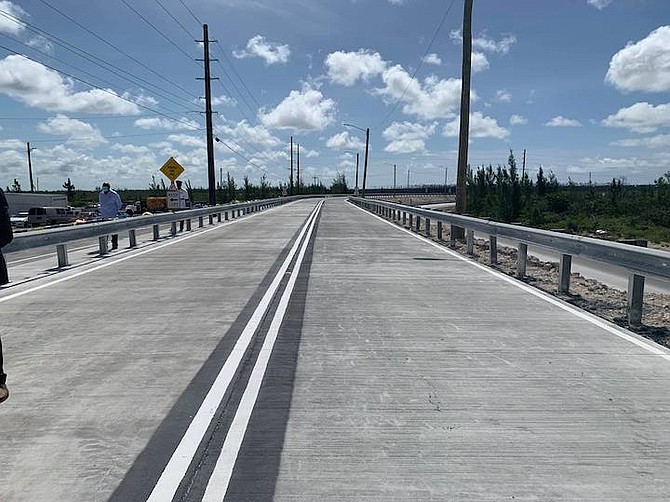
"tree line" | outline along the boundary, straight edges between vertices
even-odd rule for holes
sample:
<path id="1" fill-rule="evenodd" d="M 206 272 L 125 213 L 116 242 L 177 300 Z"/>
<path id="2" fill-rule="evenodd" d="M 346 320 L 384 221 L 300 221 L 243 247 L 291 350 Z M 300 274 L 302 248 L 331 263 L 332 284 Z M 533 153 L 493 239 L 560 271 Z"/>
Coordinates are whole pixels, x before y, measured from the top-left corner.
<path id="1" fill-rule="evenodd" d="M 613 178 L 610 184 L 603 185 L 587 184 L 579 185 L 570 180 L 565 184 L 560 184 L 552 171 L 546 173 L 540 165 L 534 181 L 526 172 L 519 173 L 514 155 L 511 149 L 506 165 L 499 165 L 494 169 L 492 165 L 478 167 L 475 171 L 469 169 L 467 179 L 467 213 L 473 216 L 484 217 L 503 222 L 516 222 L 535 227 L 560 230 L 583 234 L 606 232 L 615 238 L 627 238 L 640 237 L 655 241 L 670 242 L 670 171 L 656 179 L 652 185 L 639 186 L 626 184 L 625 180 Z"/>

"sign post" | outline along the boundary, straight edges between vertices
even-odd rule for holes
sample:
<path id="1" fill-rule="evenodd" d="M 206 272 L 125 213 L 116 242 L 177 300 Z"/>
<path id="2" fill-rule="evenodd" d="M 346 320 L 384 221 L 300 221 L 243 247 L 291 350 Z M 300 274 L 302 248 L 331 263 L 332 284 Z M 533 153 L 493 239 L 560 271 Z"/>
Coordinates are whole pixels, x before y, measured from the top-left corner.
<path id="1" fill-rule="evenodd" d="M 167 210 L 182 209 L 186 209 L 186 200 L 182 195 L 180 190 L 178 190 L 175 184 L 175 180 L 185 171 L 183 167 L 171 156 L 159 170 L 169 179 L 171 183 L 167 191 Z"/>

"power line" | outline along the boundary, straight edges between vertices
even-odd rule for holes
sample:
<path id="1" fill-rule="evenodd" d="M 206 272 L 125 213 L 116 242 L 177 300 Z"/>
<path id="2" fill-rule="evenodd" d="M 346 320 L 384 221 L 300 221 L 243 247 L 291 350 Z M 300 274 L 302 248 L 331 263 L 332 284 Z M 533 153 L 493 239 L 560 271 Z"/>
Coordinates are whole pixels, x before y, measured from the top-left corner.
<path id="1" fill-rule="evenodd" d="M 185 88 L 173 82 L 168 78 L 154 70 L 145 63 L 140 61 L 134 57 L 91 30 L 49 3 L 45 0 L 39 0 L 44 4 L 85 31 L 126 57 L 130 59 L 141 67 L 146 69 L 156 76 L 166 81 L 183 92 L 197 99 L 198 97 Z M 147 82 L 139 77 L 136 77 L 145 82 Z"/>
<path id="2" fill-rule="evenodd" d="M 168 10 L 160 0 L 155 0 L 162 9 L 181 27 L 183 31 L 184 31 L 189 35 L 191 39 L 196 39 L 196 36 L 191 33 L 172 13 Z"/>
<path id="3" fill-rule="evenodd" d="M 157 86 L 139 77 L 129 76 L 125 76 L 121 74 L 131 75 L 130 73 L 72 44 L 29 23 L 21 20 L 0 9 L 0 16 L 1 16 L 23 25 L 29 30 L 39 35 L 44 37 L 79 57 L 100 66 L 109 72 L 114 74 L 119 77 L 136 85 L 142 85 L 132 80 L 135 78 L 148 85 L 173 96 L 175 96 L 185 103 L 190 103 L 190 101 L 178 95 Z M 5 36 L 30 49 L 41 53 L 53 59 L 104 82 L 104 80 L 91 74 L 88 72 L 71 64 L 65 62 L 41 50 L 31 47 L 17 39 L 6 34 Z M 180 104 L 171 99 L 154 90 L 154 91 L 165 99 L 174 103 Z M 104 83 L 111 85 L 108 81 Z"/>
<path id="4" fill-rule="evenodd" d="M 199 65 L 192 56 L 185 51 L 170 38 L 166 35 L 144 16 L 133 7 L 125 0 L 121 0 L 122 3 L 132 11 L 173 46 L 195 64 L 200 67 L 203 65 Z"/>
<path id="5" fill-rule="evenodd" d="M 198 24 L 199 25 L 205 24 L 201 22 L 189 7 L 185 4 L 183 0 L 179 0 L 182 5 L 191 15 L 196 21 Z"/>
<path id="6" fill-rule="evenodd" d="M 224 58 L 231 68 L 236 76 L 239 80 L 244 88 L 247 92 L 258 108 L 262 107 L 251 92 L 246 85 L 244 81 L 235 68 L 232 62 L 228 57 L 226 53 L 220 45 L 218 41 L 215 41 L 216 44 Z"/>
<path id="7" fill-rule="evenodd" d="M 172 121 L 186 125 L 190 130 L 203 130 L 194 128 L 192 125 L 180 119 L 175 119 L 164 113 L 142 104 L 133 101 L 108 89 L 105 89 L 89 82 L 76 76 L 75 76 L 44 63 L 38 63 L 58 73 L 66 76 L 113 96 L 118 99 L 125 101 L 143 109 L 150 111 L 155 114 L 165 117 Z M 19 55 L 31 61 L 36 62 L 32 59 L 0 44 L 0 49 L 3 49 L 13 54 Z"/>
<path id="8" fill-rule="evenodd" d="M 450 11 L 456 0 L 452 0 L 441 20 L 428 45 L 425 52 L 411 78 L 405 87 L 400 97 L 391 109 L 375 128 L 376 129 L 381 129 L 382 127 L 393 114 L 404 97 L 409 87 L 414 80 L 422 66 L 425 58 L 431 49 L 433 44 L 442 28 Z"/>

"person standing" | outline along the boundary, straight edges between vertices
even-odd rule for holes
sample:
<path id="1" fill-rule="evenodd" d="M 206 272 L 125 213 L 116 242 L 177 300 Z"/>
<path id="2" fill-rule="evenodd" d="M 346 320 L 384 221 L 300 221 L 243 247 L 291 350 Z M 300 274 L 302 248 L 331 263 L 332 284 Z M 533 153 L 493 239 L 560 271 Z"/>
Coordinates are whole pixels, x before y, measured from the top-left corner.
<path id="1" fill-rule="evenodd" d="M 177 180 L 176 185 L 178 196 L 178 209 L 182 210 L 190 208 L 190 204 L 189 197 L 187 190 L 183 188 L 183 184 L 181 180 Z M 179 231 L 182 232 L 184 228 L 184 220 L 180 220 L 179 225 Z"/>
<path id="2" fill-rule="evenodd" d="M 116 218 L 122 207 L 122 202 L 120 197 L 117 192 L 111 189 L 111 184 L 105 181 L 102 185 L 102 189 L 99 194 L 99 209 L 101 218 L 106 219 Z M 112 234 L 112 250 L 118 249 L 118 234 Z"/>
<path id="3" fill-rule="evenodd" d="M 9 280 L 6 263 L 3 255 L 1 249 L 13 240 L 13 232 L 9 215 L 7 199 L 0 187 L 0 285 L 7 284 Z M 9 396 L 9 392 L 6 385 L 6 375 L 3 368 L 2 342 L 0 338 L 0 403 L 6 400 Z"/>

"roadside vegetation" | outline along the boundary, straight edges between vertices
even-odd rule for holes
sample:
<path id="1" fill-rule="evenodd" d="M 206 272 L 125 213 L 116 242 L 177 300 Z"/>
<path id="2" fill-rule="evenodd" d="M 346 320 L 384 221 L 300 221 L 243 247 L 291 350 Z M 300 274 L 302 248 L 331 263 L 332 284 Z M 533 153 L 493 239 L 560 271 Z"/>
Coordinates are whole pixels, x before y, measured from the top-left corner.
<path id="1" fill-rule="evenodd" d="M 657 243 L 670 243 L 670 171 L 655 180 L 653 185 L 640 186 L 628 185 L 621 179 L 613 179 L 608 185 L 583 184 L 579 185 L 571 181 L 564 185 L 559 183 L 552 172 L 547 173 L 540 167 L 534 180 L 526 173 L 519 173 L 514 154 L 511 150 L 506 165 L 484 166 L 469 170 L 467 181 L 467 213 L 473 216 L 489 218 L 500 222 L 517 223 L 529 226 L 609 239 L 644 239 Z"/>

